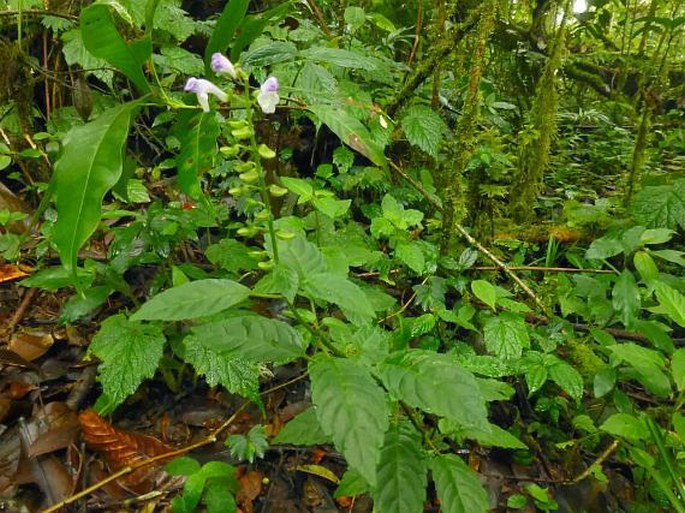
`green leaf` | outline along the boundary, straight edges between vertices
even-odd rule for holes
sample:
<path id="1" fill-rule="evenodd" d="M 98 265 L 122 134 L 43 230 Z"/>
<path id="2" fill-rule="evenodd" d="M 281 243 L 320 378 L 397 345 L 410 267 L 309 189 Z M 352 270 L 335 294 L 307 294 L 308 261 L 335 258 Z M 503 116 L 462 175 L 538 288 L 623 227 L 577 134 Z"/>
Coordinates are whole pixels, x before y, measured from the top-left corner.
<path id="1" fill-rule="evenodd" d="M 177 178 L 180 189 L 193 198 L 199 198 L 202 193 L 200 183 L 200 178 L 203 174 L 212 169 L 217 146 L 216 140 L 219 134 L 219 127 L 214 112 L 205 113 L 188 110 L 180 114 L 173 131 L 180 143 L 180 151 L 176 158 Z"/>
<path id="2" fill-rule="evenodd" d="M 365 23 L 366 19 L 366 15 L 364 9 L 360 7 L 347 7 L 344 12 L 344 18 L 345 22 L 350 28 L 352 32 L 356 31 Z"/>
<path id="3" fill-rule="evenodd" d="M 624 251 L 624 247 L 620 240 L 608 237 L 603 237 L 593 241 L 587 251 L 585 257 L 590 260 L 593 259 L 606 259 L 621 253 Z"/>
<path id="4" fill-rule="evenodd" d="M 83 295 L 79 294 L 74 295 L 65 303 L 59 318 L 59 321 L 63 323 L 72 323 L 87 315 L 104 304 L 107 299 L 114 291 L 110 286 L 102 286 L 92 287 L 84 291 Z"/>
<path id="5" fill-rule="evenodd" d="M 475 280 L 471 282 L 471 288 L 475 296 L 492 309 L 495 310 L 497 299 L 497 292 L 494 286 L 486 280 Z"/>
<path id="6" fill-rule="evenodd" d="M 247 398 L 260 404 L 259 391 L 259 371 L 257 363 L 245 360 L 222 351 L 218 351 L 208 343 L 206 338 L 191 335 L 184 338 L 182 356 L 183 360 L 190 364 L 199 375 L 204 375 L 209 386 L 222 385 L 230 392 Z"/>
<path id="7" fill-rule="evenodd" d="M 123 39 L 118 31 L 109 6 L 101 3 L 96 3 L 84 8 L 81 12 L 80 19 L 82 40 L 87 50 L 94 56 L 105 60 L 123 72 L 136 86 L 142 92 L 146 93 L 151 90 L 142 68 L 143 64 L 150 58 L 152 51 L 152 41 L 147 37 L 129 44 Z"/>
<path id="8" fill-rule="evenodd" d="M 341 140 L 341 141 L 366 157 L 379 167 L 385 167 L 387 163 L 382 147 L 377 144 L 372 138 L 368 130 L 357 118 L 353 116 L 347 111 L 343 109 L 329 105 L 313 105 L 308 108 L 319 120 L 330 128 Z"/>
<path id="9" fill-rule="evenodd" d="M 664 228 L 657 228 L 653 229 L 648 229 L 644 231 L 641 235 L 641 242 L 646 245 L 656 245 L 665 243 L 672 239 L 676 232 L 670 229 Z"/>
<path id="10" fill-rule="evenodd" d="M 314 195 L 314 190 L 309 181 L 303 179 L 288 177 L 281 177 L 281 183 L 293 193 L 299 196 L 298 200 L 298 204 L 303 204 L 312 199 Z"/>
<path id="11" fill-rule="evenodd" d="M 257 269 L 259 260 L 250 254 L 255 249 L 249 247 L 234 239 L 228 238 L 222 238 L 218 243 L 210 245 L 205 251 L 205 254 L 211 263 L 233 273 L 237 273 Z"/>
<path id="12" fill-rule="evenodd" d="M 646 187 L 636 194 L 631 204 L 630 211 L 635 219 L 641 224 L 649 228 L 685 229 L 685 179 L 681 179 L 670 185 Z"/>
<path id="13" fill-rule="evenodd" d="M 58 218 L 53 228 L 52 237 L 64 266 L 72 271 L 76 266 L 78 252 L 81 247 L 95 231 L 100 221 L 102 200 L 107 191 L 115 185 L 121 176 L 123 168 L 124 146 L 126 142 L 133 113 L 138 107 L 137 102 L 123 104 L 108 110 L 95 120 L 84 125 L 72 128 L 64 137 L 62 153 L 56 164 L 51 186 L 54 190 Z"/>
<path id="14" fill-rule="evenodd" d="M 375 317 L 374 309 L 361 288 L 343 276 L 336 274 L 326 272 L 308 275 L 302 286 L 304 294 L 316 299 L 321 299 L 338 305 L 349 321 L 357 325 L 364 325 L 370 323 Z"/>
<path id="15" fill-rule="evenodd" d="M 574 399 L 579 402 L 582 397 L 583 393 L 583 379 L 580 373 L 571 365 L 555 357 L 554 358 L 554 363 L 548 367 L 549 378 L 553 381 L 569 394 Z"/>
<path id="16" fill-rule="evenodd" d="M 490 424 L 485 428 L 477 428 L 464 426 L 453 420 L 445 419 L 441 419 L 438 424 L 441 432 L 459 441 L 467 439 L 471 439 L 477 441 L 480 445 L 505 448 L 510 449 L 527 449 L 527 446 L 517 438 L 507 431 L 494 424 Z"/>
<path id="17" fill-rule="evenodd" d="M 410 405 L 431 413 L 457 420 L 465 425 L 482 427 L 488 424 L 486 406 L 478 385 L 473 375 L 448 356 L 424 350 L 411 350 L 392 354 L 379 366 L 380 377 L 386 387 L 394 396 Z"/>
<path id="18" fill-rule="evenodd" d="M 639 313 L 641 305 L 640 293 L 632 273 L 628 270 L 624 269 L 614 286 L 612 292 L 612 304 L 615 311 L 619 313 L 619 318 L 626 327 L 631 327 L 636 319 Z"/>
<path id="19" fill-rule="evenodd" d="M 616 413 L 607 419 L 600 427 L 600 429 L 612 435 L 617 436 L 631 440 L 641 440 L 646 439 L 649 435 L 647 428 L 641 420 L 627 413 Z"/>
<path id="20" fill-rule="evenodd" d="M 454 455 L 436 455 L 431 459 L 429 464 L 436 487 L 442 513 L 486 513 L 490 510 L 487 496 L 478 478 L 460 458 Z"/>
<path id="21" fill-rule="evenodd" d="M 656 294 L 659 304 L 660 312 L 667 315 L 675 322 L 682 327 L 685 327 L 685 296 L 676 290 L 663 283 L 657 283 L 655 286 Z"/>
<path id="22" fill-rule="evenodd" d="M 178 457 L 165 465 L 165 471 L 173 475 L 189 476 L 200 471 L 200 465 L 195 459 L 188 457 Z"/>
<path id="23" fill-rule="evenodd" d="M 325 272 L 326 266 L 323 256 L 318 248 L 313 244 L 302 237 L 295 237 L 294 239 L 288 240 L 278 240 L 280 263 L 296 272 L 300 280 L 305 280 L 310 274 Z"/>
<path id="24" fill-rule="evenodd" d="M 659 277 L 659 270 L 651 256 L 645 251 L 640 250 L 636 252 L 633 258 L 633 262 L 636 269 L 645 283 L 649 283 L 655 280 Z"/>
<path id="25" fill-rule="evenodd" d="M 529 390 L 529 394 L 533 394 L 544 385 L 548 378 L 548 371 L 546 362 L 543 355 L 535 351 L 528 351 L 519 363 L 522 372 L 523 372 Z"/>
<path id="26" fill-rule="evenodd" d="M 431 108 L 421 105 L 414 105 L 405 110 L 401 123 L 403 129 L 410 143 L 418 147 L 433 157 L 437 159 L 440 143 L 444 140 L 444 135 L 448 132 L 448 128 L 439 115 L 434 112 Z"/>
<path id="27" fill-rule="evenodd" d="M 235 481 L 234 477 L 232 480 L 224 478 L 219 479 L 215 478 L 207 481 L 203 495 L 205 504 L 207 508 L 207 513 L 235 513 L 238 509 L 234 494 L 227 485 L 227 481 Z"/>
<path id="28" fill-rule="evenodd" d="M 131 316 L 131 320 L 164 320 L 169 321 L 190 319 L 213 315 L 229 308 L 247 299 L 250 293 L 250 289 L 232 280 L 218 279 L 207 279 L 192 282 L 168 289 L 158 294 L 143 304 L 135 314 Z"/>
<path id="29" fill-rule="evenodd" d="M 363 69 L 369 71 L 374 71 L 378 66 L 378 62 L 376 59 L 369 57 L 365 54 L 343 49 L 320 46 L 313 46 L 300 52 L 300 56 L 304 61 L 331 64 L 345 68 L 356 69 Z"/>
<path id="30" fill-rule="evenodd" d="M 276 437 L 271 442 L 275 444 L 291 444 L 301 446 L 313 446 L 327 444 L 331 442 L 331 437 L 326 435 L 320 425 L 314 408 L 309 408 L 304 411 L 288 422 L 284 426 Z"/>
<path id="31" fill-rule="evenodd" d="M 293 303 L 299 287 L 300 281 L 296 270 L 286 266 L 280 261 L 276 266 L 257 283 L 254 288 L 255 293 L 268 294 L 282 294 L 289 302 Z"/>
<path id="32" fill-rule="evenodd" d="M 225 357 L 230 356 L 256 362 L 270 361 L 287 362 L 303 356 L 304 350 L 303 343 L 299 333 L 286 323 L 251 313 L 248 313 L 196 326 L 192 330 L 193 336 L 201 340 L 204 347 L 223 353 Z"/>
<path id="33" fill-rule="evenodd" d="M 297 55 L 297 47 L 293 44 L 289 42 L 277 41 L 273 41 L 264 45 L 250 50 L 242 55 L 241 60 L 246 66 L 257 67 L 262 67 L 293 60 Z"/>
<path id="34" fill-rule="evenodd" d="M 611 352 L 613 357 L 633 368 L 636 372 L 635 378 L 639 380 L 650 392 L 663 397 L 670 395 L 671 391 L 671 384 L 667 376 L 664 372 L 666 360 L 660 352 L 631 343 L 627 342 L 610 346 L 607 347 Z"/>
<path id="35" fill-rule="evenodd" d="M 398 424 L 391 425 L 386 434 L 377 471 L 379 484 L 372 493 L 375 508 L 378 512 L 387 513 L 422 513 L 426 496 L 427 472 L 424 452 L 421 443 L 421 437 L 414 427 L 408 422 L 403 422 Z"/>
<path id="36" fill-rule="evenodd" d="M 127 320 L 123 313 L 108 318 L 102 324 L 100 329 L 93 339 L 89 347 L 89 351 L 96 355 L 102 362 L 98 368 L 99 379 L 103 387 L 103 392 L 109 400 L 110 411 L 120 404 L 129 396 L 134 393 L 143 380 L 154 376 L 163 353 L 166 340 L 160 327 L 155 325 L 145 325 Z"/>
<path id="37" fill-rule="evenodd" d="M 671 362 L 671 366 L 672 376 L 675 383 L 679 392 L 685 391 L 685 348 L 680 348 L 675 351 L 672 356 Z"/>
<path id="38" fill-rule="evenodd" d="M 410 242 L 408 243 L 399 243 L 395 249 L 395 257 L 407 266 L 417 274 L 421 275 L 425 268 L 425 257 L 418 244 Z"/>
<path id="39" fill-rule="evenodd" d="M 210 66 L 212 54 L 218 52 L 225 54 L 237 30 L 244 18 L 251 0 L 229 0 L 225 5 L 210 37 L 205 52 L 205 60 L 206 72 L 209 76 L 211 70 Z"/>
<path id="40" fill-rule="evenodd" d="M 309 365 L 312 394 L 319 422 L 324 432 L 333 438 L 335 445 L 343 454 L 352 468 L 356 469 L 372 487 L 376 485 L 376 469 L 380 456 L 380 451 L 388 425 L 388 406 L 386 400 L 386 394 L 375 381 L 366 367 L 345 359 L 319 357 L 311 361 Z"/>
<path id="41" fill-rule="evenodd" d="M 503 312 L 498 316 L 489 318 L 486 322 L 484 328 L 484 337 L 487 350 L 504 359 L 515 359 L 521 357 L 523 349 L 530 347 L 530 341 L 528 331 L 524 320 L 521 316 L 508 312 Z"/>

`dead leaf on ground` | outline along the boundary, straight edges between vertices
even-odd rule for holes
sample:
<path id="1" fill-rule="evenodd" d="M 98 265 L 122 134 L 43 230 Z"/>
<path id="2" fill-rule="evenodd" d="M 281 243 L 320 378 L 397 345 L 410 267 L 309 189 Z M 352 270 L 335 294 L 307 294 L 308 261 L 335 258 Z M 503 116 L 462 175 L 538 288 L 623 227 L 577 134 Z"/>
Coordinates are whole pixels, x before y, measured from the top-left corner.
<path id="1" fill-rule="evenodd" d="M 29 331 L 25 330 L 13 334 L 8 347 L 12 351 L 27 361 L 33 361 L 46 353 L 54 343 L 54 338 L 51 333 L 40 331 Z"/>
<path id="2" fill-rule="evenodd" d="M 102 454 L 106 459 L 111 471 L 115 471 L 128 466 L 134 466 L 153 457 L 173 451 L 173 448 L 166 445 L 154 437 L 126 431 L 116 428 L 92 410 L 86 410 L 79 415 L 79 419 L 83 432 L 85 441 L 89 448 Z M 166 475 L 160 466 L 165 462 L 161 460 L 156 464 L 143 467 L 123 477 L 118 481 L 125 487 L 137 493 L 145 493 L 151 490 L 156 482 Z"/>
<path id="3" fill-rule="evenodd" d="M 0 264 L 0 283 L 4 283 L 8 282 L 28 276 L 31 269 L 27 266 L 25 266 L 14 264 Z"/>

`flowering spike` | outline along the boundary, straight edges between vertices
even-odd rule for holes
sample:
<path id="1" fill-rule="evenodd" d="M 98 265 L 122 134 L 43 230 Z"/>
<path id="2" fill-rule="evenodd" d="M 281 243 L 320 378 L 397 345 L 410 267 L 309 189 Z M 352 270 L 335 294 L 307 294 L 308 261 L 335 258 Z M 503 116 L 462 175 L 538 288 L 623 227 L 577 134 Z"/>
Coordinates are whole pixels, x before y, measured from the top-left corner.
<path id="1" fill-rule="evenodd" d="M 237 79 L 237 73 L 235 67 L 227 57 L 220 53 L 217 52 L 212 55 L 211 60 L 211 68 L 215 73 L 220 75 L 222 74 L 229 75 L 233 79 Z"/>
<path id="2" fill-rule="evenodd" d="M 271 114 L 275 112 L 276 106 L 280 100 L 278 92 L 279 90 L 279 83 L 276 77 L 271 76 L 261 85 L 259 93 L 257 97 L 257 101 L 264 113 Z"/>
<path id="3" fill-rule="evenodd" d="M 185 92 L 192 92 L 196 94 L 198 101 L 204 112 L 210 112 L 208 98 L 209 93 L 215 95 L 219 101 L 224 102 L 228 101 L 228 95 L 214 84 L 208 80 L 195 78 L 196 77 L 190 77 L 187 81 L 184 88 Z"/>

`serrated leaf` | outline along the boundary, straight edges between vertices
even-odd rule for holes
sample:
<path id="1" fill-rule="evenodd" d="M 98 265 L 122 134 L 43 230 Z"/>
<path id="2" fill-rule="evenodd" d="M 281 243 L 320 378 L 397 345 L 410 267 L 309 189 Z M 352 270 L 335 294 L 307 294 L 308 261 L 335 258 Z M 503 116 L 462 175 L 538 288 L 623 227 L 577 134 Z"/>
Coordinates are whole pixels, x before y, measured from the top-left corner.
<path id="1" fill-rule="evenodd" d="M 347 111 L 343 109 L 329 105 L 313 105 L 308 108 L 319 120 L 330 128 L 341 140 L 341 141 L 366 157 L 379 167 L 385 167 L 387 163 L 382 147 L 372 140 L 371 136 L 367 128 L 357 118 L 353 116 Z"/>
<path id="2" fill-rule="evenodd" d="M 656 294 L 661 312 L 667 315 L 675 322 L 682 327 L 685 327 L 685 296 L 676 290 L 663 283 L 657 283 L 655 286 Z"/>
<path id="3" fill-rule="evenodd" d="M 344 314 L 353 324 L 362 325 L 370 323 L 375 317 L 374 310 L 361 288 L 343 276 L 327 272 L 308 275 L 302 286 L 304 293 L 311 297 L 324 300 L 338 305 Z"/>
<path id="4" fill-rule="evenodd" d="M 97 3 L 84 8 L 81 12 L 80 16 L 81 34 L 83 42 L 86 48 L 93 56 L 104 59 L 112 65 L 122 71 L 136 86 L 142 92 L 149 92 L 150 88 L 142 68 L 143 64 L 148 60 L 152 52 L 152 41 L 147 37 L 129 44 L 121 36 L 118 31 L 109 7 L 105 4 Z"/>
<path id="5" fill-rule="evenodd" d="M 351 467 L 357 470 L 372 487 L 376 484 L 376 469 L 380 455 L 380 451 L 388 425 L 388 409 L 385 392 L 378 386 L 366 367 L 346 359 L 318 357 L 311 361 L 309 365 L 313 401 L 316 407 L 316 414 L 323 431 L 333 438 L 336 447 L 343 453 Z"/>
<path id="6" fill-rule="evenodd" d="M 487 513 L 490 509 L 486 493 L 477 477 L 461 459 L 454 455 L 437 455 L 430 460 L 430 467 L 436 487 L 442 513 Z"/>
<path id="7" fill-rule="evenodd" d="M 344 49 L 321 46 L 314 46 L 299 52 L 304 61 L 326 64 L 331 64 L 345 68 L 356 69 L 363 69 L 369 71 L 374 71 L 378 66 L 378 61 L 364 54 Z"/>
<path id="8" fill-rule="evenodd" d="M 685 229 L 685 179 L 681 179 L 670 185 L 646 187 L 636 194 L 631 204 L 630 211 L 635 219 L 641 224 L 649 228 L 654 228 Z"/>
<path id="9" fill-rule="evenodd" d="M 247 66 L 261 67 L 283 62 L 292 61 L 297 55 L 297 47 L 293 44 L 289 42 L 277 41 L 273 41 L 262 46 L 250 50 L 242 54 L 241 61 Z"/>
<path id="10" fill-rule="evenodd" d="M 192 332 L 194 336 L 202 340 L 203 345 L 225 355 L 244 359 L 255 362 L 272 361 L 286 363 L 304 355 L 304 349 L 302 340 L 298 332 L 284 322 L 250 313 L 246 313 L 217 321 L 204 324 L 193 327 Z"/>
<path id="11" fill-rule="evenodd" d="M 641 305 L 640 293 L 632 273 L 628 270 L 624 269 L 614 286 L 612 292 L 612 304 L 615 311 L 619 314 L 619 318 L 625 326 L 630 327 L 636 319 L 639 313 Z"/>
<path id="12" fill-rule="evenodd" d="M 380 377 L 386 387 L 394 396 L 410 405 L 431 413 L 455 419 L 465 425 L 486 426 L 488 422 L 485 404 L 478 385 L 473 375 L 448 356 L 424 350 L 411 350 L 390 355 L 379 367 Z"/>
<path id="13" fill-rule="evenodd" d="M 127 320 L 123 313 L 108 318 L 102 324 L 100 329 L 93 339 L 89 347 L 89 351 L 96 355 L 102 362 L 98 368 L 99 379 L 102 384 L 104 393 L 108 398 L 112 409 L 119 405 L 129 396 L 135 392 L 142 381 L 154 376 L 163 353 L 166 340 L 160 327 L 152 324 L 147 325 Z"/>
<path id="14" fill-rule="evenodd" d="M 253 270 L 257 268 L 259 260 L 250 254 L 253 249 L 234 239 L 228 238 L 223 238 L 218 243 L 208 246 L 205 253 L 208 259 L 212 264 L 217 265 L 226 270 L 233 273 L 237 273 L 241 271 Z"/>
<path id="15" fill-rule="evenodd" d="M 395 257 L 407 266 L 417 274 L 421 275 L 425 268 L 425 257 L 418 244 L 411 243 L 399 243 L 395 249 Z"/>
<path id="16" fill-rule="evenodd" d="M 173 130 L 180 143 L 180 151 L 176 158 L 177 178 L 180 189 L 193 198 L 199 198 L 202 193 L 200 182 L 200 178 L 203 174 L 212 169 L 217 146 L 216 140 L 219 134 L 219 128 L 215 113 L 197 112 L 193 110 L 187 110 L 180 114 Z"/>
<path id="17" fill-rule="evenodd" d="M 191 335 L 185 337 L 183 341 L 183 359 L 192 366 L 199 375 L 203 375 L 210 386 L 222 385 L 230 392 L 247 398 L 260 404 L 259 391 L 259 370 L 257 364 L 217 350 L 206 343 L 207 339 Z"/>
<path id="18" fill-rule="evenodd" d="M 524 320 L 521 316 L 508 312 L 504 312 L 499 315 L 491 318 L 486 321 L 484 328 L 484 336 L 486 348 L 491 352 L 504 359 L 515 359 L 521 357 L 523 349 L 529 348 L 530 342 L 528 331 Z"/>
<path id="19" fill-rule="evenodd" d="M 601 430 L 613 435 L 622 437 L 631 440 L 641 440 L 646 439 L 649 435 L 647 428 L 641 420 L 627 413 L 616 413 L 607 419 L 600 427 Z"/>
<path id="20" fill-rule="evenodd" d="M 671 361 L 671 370 L 674 381 L 679 392 L 685 391 L 685 348 L 680 348 L 673 353 Z"/>
<path id="21" fill-rule="evenodd" d="M 250 289 L 232 280 L 218 279 L 206 279 L 192 282 L 168 289 L 158 294 L 143 304 L 135 314 L 131 316 L 131 320 L 164 320 L 169 321 L 190 319 L 213 315 L 229 308 L 247 299 L 250 293 Z"/>
<path id="22" fill-rule="evenodd" d="M 386 433 L 377 471 L 379 484 L 372 493 L 374 501 L 374 508 L 380 513 L 422 513 L 426 496 L 427 476 L 427 470 L 424 451 L 421 445 L 421 437 L 413 426 L 407 422 L 391 425 Z"/>
<path id="23" fill-rule="evenodd" d="M 352 497 L 362 495 L 370 491 L 370 487 L 364 478 L 359 472 L 352 468 L 348 467 L 341 479 L 341 482 L 335 492 L 334 497 L 338 498 L 339 497 L 350 496 Z"/>
<path id="24" fill-rule="evenodd" d="M 301 446 L 313 446 L 331 443 L 332 440 L 330 436 L 326 435 L 320 425 L 314 408 L 309 408 L 302 412 L 285 424 L 279 433 L 271 442 L 275 444 L 291 444 Z"/>
<path id="25" fill-rule="evenodd" d="M 574 399 L 578 401 L 582 398 L 583 392 L 583 380 L 581 375 L 574 367 L 560 359 L 554 357 L 555 362 L 549 366 L 548 370 L 549 378 L 553 381 L 569 394 Z"/>
<path id="26" fill-rule="evenodd" d="M 493 310 L 496 310 L 497 292 L 494 286 L 490 283 L 484 280 L 475 280 L 471 282 L 471 288 L 475 296 L 488 306 Z"/>
<path id="27" fill-rule="evenodd" d="M 408 108 L 404 113 L 401 124 L 407 138 L 411 144 L 417 146 L 433 157 L 437 158 L 439 147 L 443 139 L 444 135 L 448 130 L 447 126 L 441 118 L 431 108 L 420 105 L 416 105 Z"/>
<path id="28" fill-rule="evenodd" d="M 106 111 L 94 121 L 71 129 L 64 138 L 62 153 L 56 164 L 51 186 L 54 190 L 58 217 L 52 231 L 52 239 L 58 250 L 63 265 L 70 270 L 75 268 L 79 249 L 94 232 L 100 222 L 102 200 L 107 191 L 117 183 L 122 173 L 123 167 L 124 147 L 128 134 L 132 116 L 138 106 L 136 102 L 124 104 Z"/>

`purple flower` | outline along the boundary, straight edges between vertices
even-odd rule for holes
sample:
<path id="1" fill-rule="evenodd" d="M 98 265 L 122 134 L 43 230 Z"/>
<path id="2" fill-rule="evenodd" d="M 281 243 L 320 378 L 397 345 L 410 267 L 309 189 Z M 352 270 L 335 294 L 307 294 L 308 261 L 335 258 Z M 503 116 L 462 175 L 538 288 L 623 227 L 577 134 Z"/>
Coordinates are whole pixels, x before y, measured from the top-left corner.
<path id="1" fill-rule="evenodd" d="M 279 84 L 277 78 L 273 76 L 271 76 L 261 85 L 259 93 L 257 97 L 257 101 L 264 113 L 269 114 L 274 113 L 276 106 L 280 100 L 278 92 L 279 90 Z"/>
<path id="2" fill-rule="evenodd" d="M 214 72 L 220 75 L 223 74 L 230 76 L 233 80 L 237 78 L 237 73 L 235 68 L 229 59 L 221 53 L 217 52 L 212 55 L 211 62 L 211 67 Z"/>
<path id="3" fill-rule="evenodd" d="M 185 92 L 192 92 L 196 94 L 198 101 L 205 113 L 210 111 L 208 99 L 208 95 L 211 94 L 215 95 L 219 101 L 224 102 L 228 101 L 228 95 L 214 84 L 208 80 L 195 78 L 196 77 L 190 77 L 187 81 L 184 88 Z"/>

